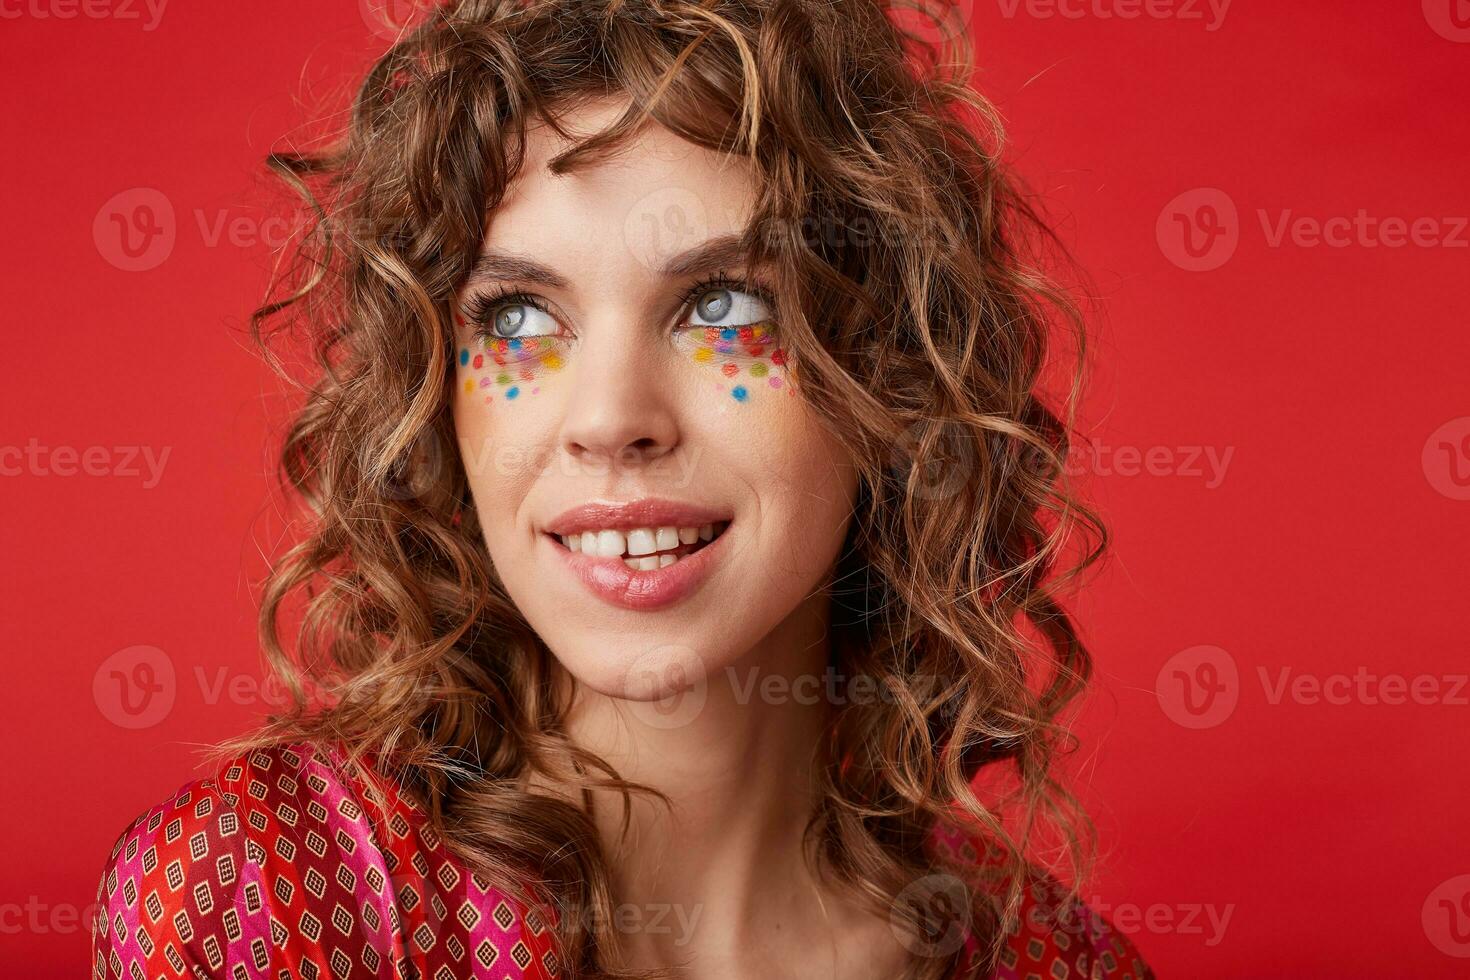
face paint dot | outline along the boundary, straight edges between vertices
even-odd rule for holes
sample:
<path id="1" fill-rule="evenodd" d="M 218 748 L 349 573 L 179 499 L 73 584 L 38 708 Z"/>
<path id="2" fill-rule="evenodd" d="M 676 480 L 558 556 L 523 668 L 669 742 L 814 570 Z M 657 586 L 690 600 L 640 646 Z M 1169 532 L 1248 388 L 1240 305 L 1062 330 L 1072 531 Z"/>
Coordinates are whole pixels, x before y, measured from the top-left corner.
<path id="1" fill-rule="evenodd" d="M 479 385 L 482 388 L 487 388 L 491 386 L 493 382 L 491 378 L 487 376 L 481 378 Z"/>
<path id="2" fill-rule="evenodd" d="M 559 356 L 554 353 L 549 353 L 543 358 L 542 363 L 548 370 L 559 370 L 562 366 L 562 362 Z"/>
<path id="3" fill-rule="evenodd" d="M 475 386 L 473 380 L 465 380 L 463 391 L 467 394 L 473 393 Z"/>
<path id="4" fill-rule="evenodd" d="M 459 359 L 461 366 L 467 365 L 469 361 L 470 355 L 467 348 L 460 351 Z"/>
<path id="5" fill-rule="evenodd" d="M 744 402 L 747 399 L 748 395 L 747 389 L 742 385 L 738 386 L 735 386 L 731 391 L 732 396 L 738 401 Z"/>
<path id="6" fill-rule="evenodd" d="M 751 326 L 743 326 L 738 329 L 737 334 L 741 340 L 748 343 L 753 338 L 753 330 Z"/>
<path id="7" fill-rule="evenodd" d="M 509 399 L 513 399 L 517 397 L 520 391 L 519 387 L 511 387 L 506 392 L 506 397 Z"/>
<path id="8" fill-rule="evenodd" d="M 750 366 L 749 373 L 755 377 L 762 377 L 766 376 L 768 372 L 768 366 L 764 363 L 755 363 Z"/>
<path id="9" fill-rule="evenodd" d="M 783 348 L 778 348 L 771 353 L 771 360 L 774 364 L 783 365 L 786 363 L 786 353 Z"/>
<path id="10" fill-rule="evenodd" d="M 723 374 L 728 377 L 734 377 L 739 371 L 739 366 L 732 362 L 726 362 L 721 368 Z"/>
<path id="11" fill-rule="evenodd" d="M 511 383 L 512 379 L 508 374 L 503 372 L 498 374 L 495 380 L 497 384 L 505 385 Z"/>
<path id="12" fill-rule="evenodd" d="M 725 328 L 720 331 L 720 339 L 728 341 L 733 340 L 737 338 L 737 331 L 732 328 Z"/>
<path id="13" fill-rule="evenodd" d="M 518 338 L 511 338 L 508 343 L 511 350 L 519 350 L 522 346 L 522 341 Z"/>
<path id="14" fill-rule="evenodd" d="M 700 347 L 693 352 L 693 359 L 697 362 L 708 362 L 713 359 L 714 353 L 709 347 Z"/>
<path id="15" fill-rule="evenodd" d="M 779 389 L 783 386 L 783 382 L 781 378 L 777 376 L 770 376 L 767 381 L 772 389 Z"/>
<path id="16" fill-rule="evenodd" d="M 472 364 L 475 369 L 479 369 L 483 366 L 484 360 L 483 355 L 476 355 L 473 360 Z"/>

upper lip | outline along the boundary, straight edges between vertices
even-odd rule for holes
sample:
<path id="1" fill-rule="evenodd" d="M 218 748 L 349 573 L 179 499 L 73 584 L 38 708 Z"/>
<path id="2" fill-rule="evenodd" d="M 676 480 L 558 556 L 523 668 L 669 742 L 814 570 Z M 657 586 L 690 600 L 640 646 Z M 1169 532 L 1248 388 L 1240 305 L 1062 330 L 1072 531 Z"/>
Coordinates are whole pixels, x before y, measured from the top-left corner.
<path id="1" fill-rule="evenodd" d="M 544 530 L 549 534 L 563 535 L 591 531 L 665 527 L 694 527 L 731 520 L 733 516 L 728 509 L 655 497 L 646 497 L 626 502 L 601 500 L 584 503 L 564 511 L 546 523 Z"/>

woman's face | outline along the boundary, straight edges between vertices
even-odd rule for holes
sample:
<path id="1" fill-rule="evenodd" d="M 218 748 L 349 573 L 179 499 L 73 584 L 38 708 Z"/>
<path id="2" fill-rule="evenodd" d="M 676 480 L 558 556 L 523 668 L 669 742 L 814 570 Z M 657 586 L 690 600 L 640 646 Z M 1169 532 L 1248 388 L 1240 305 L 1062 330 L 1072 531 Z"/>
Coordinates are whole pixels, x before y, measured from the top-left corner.
<path id="1" fill-rule="evenodd" d="M 578 681 L 603 694 L 640 700 L 658 699 L 728 667 L 758 645 L 778 645 L 826 608 L 822 589 L 840 549 L 858 484 L 851 461 L 795 391 L 760 270 L 747 268 L 726 237 L 740 234 L 754 205 L 755 185 L 744 161 L 704 150 L 652 124 L 614 157 L 558 177 L 544 163 L 567 144 L 543 125 L 528 132 L 525 167 L 490 219 L 482 254 L 457 296 L 455 422 L 459 447 L 491 559 L 512 599 L 558 659 Z M 622 105 L 606 100 L 566 116 L 565 125 L 582 136 L 614 119 Z"/>

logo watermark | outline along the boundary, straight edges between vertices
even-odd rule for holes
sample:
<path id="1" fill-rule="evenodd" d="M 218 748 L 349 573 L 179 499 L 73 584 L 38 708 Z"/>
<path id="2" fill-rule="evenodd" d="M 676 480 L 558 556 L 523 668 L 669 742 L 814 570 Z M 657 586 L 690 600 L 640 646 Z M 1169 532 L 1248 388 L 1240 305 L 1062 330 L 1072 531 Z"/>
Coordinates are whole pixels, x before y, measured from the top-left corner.
<path id="1" fill-rule="evenodd" d="M 103 204 L 96 214 L 93 224 L 93 239 L 99 254 L 108 262 L 122 271 L 137 272 L 149 271 L 161 265 L 172 253 L 177 237 L 175 213 L 171 201 L 162 192 L 152 188 L 139 187 L 119 192 Z"/>
<path id="2" fill-rule="evenodd" d="M 161 722 L 172 710 L 177 694 L 176 674 L 173 662 L 167 653 L 155 646 L 137 645 L 117 651 L 104 660 L 93 674 L 93 699 L 103 717 L 119 727 L 127 729 L 149 728 Z"/>
<path id="3" fill-rule="evenodd" d="M 153 490 L 159 483 L 173 447 L 131 446 L 127 445 L 78 447 L 69 445 L 45 446 L 33 436 L 24 446 L 12 445 L 0 446 L 0 477 L 100 477 L 126 479 L 142 478 L 141 487 Z"/>
<path id="4" fill-rule="evenodd" d="M 1264 704 L 1271 706 L 1289 704 L 1303 707 L 1330 706 L 1429 706 L 1470 707 L 1470 673 L 1425 673 L 1411 674 L 1377 671 L 1361 664 L 1350 670 L 1319 673 L 1283 666 L 1257 665 L 1253 673 Z M 1164 714 L 1177 724 L 1190 729 L 1213 728 L 1225 722 L 1234 712 L 1245 691 L 1237 660 L 1222 647 L 1203 645 L 1184 649 L 1167 660 L 1156 677 L 1155 691 Z"/>
<path id="5" fill-rule="evenodd" d="M 1075 20 L 1087 19 L 1132 21 L 1137 20 L 1174 21 L 1202 26 L 1205 32 L 1216 32 L 1223 26 L 1233 0 L 996 0 L 1001 14 L 1005 19 L 1014 19 L 1023 15 L 1031 19 L 1044 20 L 1054 19 Z"/>
<path id="6" fill-rule="evenodd" d="M 30 19 L 39 20 L 109 20 L 139 25 L 144 32 L 151 32 L 159 26 L 169 0 L 0 0 L 0 20 Z"/>
<path id="7" fill-rule="evenodd" d="M 1470 43 L 1470 3 L 1465 0 L 1422 0 L 1422 8 L 1425 19 L 1429 25 L 1439 36 L 1456 43 Z"/>
<path id="8" fill-rule="evenodd" d="M 1205 489 L 1215 490 L 1223 483 L 1235 452 L 1234 446 L 1185 445 L 1111 446 L 1096 438 L 1072 443 L 1064 469 L 1070 477 L 1090 474 L 1102 477 L 1138 477 L 1177 478 L 1201 481 Z"/>
<path id="9" fill-rule="evenodd" d="M 1200 645 L 1176 653 L 1161 668 L 1156 678 L 1155 690 L 1164 713 L 1183 728 L 1200 729 L 1215 727 L 1230 717 L 1237 705 L 1240 693 L 1239 673 L 1234 659 L 1223 647 Z"/>
<path id="10" fill-rule="evenodd" d="M 185 691 L 191 689 L 198 702 L 212 707 L 224 704 L 281 708 L 294 704 L 293 692 L 274 671 L 262 677 L 224 665 L 211 668 L 198 664 L 182 675 L 171 656 L 157 646 L 135 645 L 118 651 L 105 658 L 95 671 L 92 684 L 94 701 L 104 718 L 122 728 L 137 730 L 154 727 L 167 719 Z M 303 694 L 309 702 L 330 699 L 330 692 L 309 676 L 300 679 Z"/>
<path id="11" fill-rule="evenodd" d="M 1470 873 L 1449 878 L 1434 888 L 1426 898 L 1421 911 L 1421 923 L 1426 936 L 1433 945 L 1447 956 L 1458 958 L 1470 958 Z"/>
<path id="12" fill-rule="evenodd" d="M 1413 216 L 1377 215 L 1361 207 L 1350 213 L 1320 215 L 1300 214 L 1291 208 L 1274 209 L 1258 208 L 1253 213 L 1267 248 L 1332 249 L 1470 248 L 1470 215 Z M 1156 222 L 1156 238 L 1161 251 L 1170 262 L 1185 271 L 1206 272 L 1220 268 L 1235 255 L 1245 228 L 1235 201 L 1223 190 L 1208 187 L 1193 189 L 1178 195 L 1163 207 Z"/>
<path id="13" fill-rule="evenodd" d="M 1470 415 L 1448 421 L 1435 430 L 1426 441 L 1422 449 L 1421 463 L 1424 474 L 1431 487 L 1445 497 L 1455 500 L 1470 500 Z"/>
<path id="14" fill-rule="evenodd" d="M 81 906 L 71 903 L 50 903 L 35 895 L 31 895 L 23 902 L 0 902 L 0 935 L 30 934 L 35 935 L 70 935 L 84 930 L 91 931 L 93 922 L 104 906 L 96 902 Z"/>

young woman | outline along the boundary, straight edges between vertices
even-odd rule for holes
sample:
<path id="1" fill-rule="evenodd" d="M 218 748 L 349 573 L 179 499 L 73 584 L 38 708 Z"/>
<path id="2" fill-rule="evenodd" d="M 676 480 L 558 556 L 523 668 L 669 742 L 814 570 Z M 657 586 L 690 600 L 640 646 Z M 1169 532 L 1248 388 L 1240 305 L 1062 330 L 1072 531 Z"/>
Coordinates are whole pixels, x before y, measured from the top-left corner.
<path id="1" fill-rule="evenodd" d="M 313 345 L 317 368 L 283 450 L 283 474 L 308 506 L 309 534 L 275 567 L 264 596 L 262 640 L 298 704 L 259 733 L 225 747 L 214 770 L 140 815 L 116 842 L 103 876 L 93 950 L 96 977 L 815 977 L 1150 976 L 1134 946 L 1075 898 L 1089 827 L 1051 769 L 1065 735 L 1059 715 L 1089 676 L 1089 657 L 1055 595 L 1060 578 L 1097 555 L 1102 530 L 1062 485 L 1068 425 L 1040 389 L 1055 329 L 1074 330 L 1074 312 L 1025 259 L 1044 233 L 997 162 L 989 107 L 966 86 L 968 43 L 865 0 L 468 0 L 441 9 L 372 67 L 342 140 L 318 152 L 271 157 L 321 219 L 256 327 L 295 322 Z M 1071 857 L 1057 877 L 1032 860 L 1040 842 Z"/>

